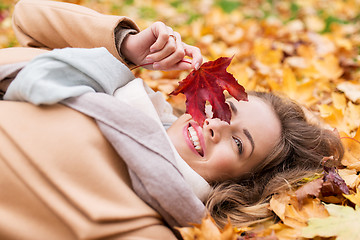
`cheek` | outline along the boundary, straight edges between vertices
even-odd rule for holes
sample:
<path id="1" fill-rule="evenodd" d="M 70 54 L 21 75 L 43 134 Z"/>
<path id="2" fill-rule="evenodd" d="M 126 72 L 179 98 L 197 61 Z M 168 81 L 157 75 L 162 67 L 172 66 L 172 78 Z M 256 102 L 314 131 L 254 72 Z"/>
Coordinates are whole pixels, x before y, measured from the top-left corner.
<path id="1" fill-rule="evenodd" d="M 239 171 L 239 166 L 237 163 L 238 159 L 234 156 L 230 154 L 222 154 L 213 162 L 213 166 L 212 167 L 214 171 L 214 175 L 215 175 L 220 178 L 227 177 L 225 176 L 232 177 L 237 177 L 235 176 Z"/>
<path id="2" fill-rule="evenodd" d="M 228 171 L 234 167 L 234 165 L 232 159 L 226 156 L 222 156 L 224 157 L 220 157 L 214 164 L 214 169 L 218 169 L 220 171 Z"/>

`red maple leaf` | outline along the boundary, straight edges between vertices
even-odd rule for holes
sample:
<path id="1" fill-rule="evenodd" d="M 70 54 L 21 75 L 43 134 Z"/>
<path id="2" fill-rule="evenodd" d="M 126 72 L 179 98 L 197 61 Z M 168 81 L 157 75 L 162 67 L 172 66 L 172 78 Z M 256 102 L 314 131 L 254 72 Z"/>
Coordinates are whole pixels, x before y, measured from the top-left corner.
<path id="1" fill-rule="evenodd" d="M 229 65 L 233 57 L 221 57 L 214 61 L 209 61 L 203 64 L 198 70 L 194 70 L 183 80 L 179 84 L 179 86 L 169 95 L 176 95 L 182 92 L 186 97 L 186 113 L 188 113 L 192 116 L 194 120 L 202 126 L 206 118 L 205 109 L 206 100 L 211 104 L 214 118 L 218 118 L 229 123 L 231 118 L 231 112 L 229 106 L 225 101 L 224 90 L 227 90 L 233 97 L 239 101 L 242 100 L 247 101 L 247 95 L 243 86 L 241 86 L 233 76 L 233 75 L 226 71 L 226 69 Z"/>

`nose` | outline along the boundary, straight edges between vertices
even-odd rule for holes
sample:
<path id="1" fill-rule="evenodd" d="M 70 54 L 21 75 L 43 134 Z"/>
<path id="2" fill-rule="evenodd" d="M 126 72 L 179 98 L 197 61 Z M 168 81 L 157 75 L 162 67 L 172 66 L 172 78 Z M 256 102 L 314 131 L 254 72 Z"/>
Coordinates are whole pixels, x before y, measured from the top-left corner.
<path id="1" fill-rule="evenodd" d="M 217 118 L 213 118 L 215 119 L 206 119 L 204 123 L 203 128 L 208 134 L 207 135 L 213 142 L 218 143 L 221 139 L 226 133 L 230 125 L 228 123 Z"/>

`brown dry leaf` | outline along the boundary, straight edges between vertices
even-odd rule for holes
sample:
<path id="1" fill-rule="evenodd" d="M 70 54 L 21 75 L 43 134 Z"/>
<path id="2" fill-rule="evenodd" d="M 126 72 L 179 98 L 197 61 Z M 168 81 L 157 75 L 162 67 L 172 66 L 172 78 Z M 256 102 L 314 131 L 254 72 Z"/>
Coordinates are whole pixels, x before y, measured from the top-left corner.
<path id="1" fill-rule="evenodd" d="M 343 110 L 343 112 L 346 108 L 347 101 L 346 100 L 346 96 L 345 98 L 344 94 L 336 92 L 332 92 L 331 95 L 331 99 L 332 97 L 333 104 L 336 109 Z"/>
<path id="2" fill-rule="evenodd" d="M 223 232 L 219 230 L 211 216 L 208 216 L 203 219 L 201 224 L 194 224 L 194 227 L 189 227 L 177 228 L 184 240 L 236 240 L 238 235 L 231 224 L 229 223 L 224 227 Z"/>
<path id="3" fill-rule="evenodd" d="M 311 196 L 318 197 L 320 193 L 321 187 L 322 189 L 323 180 L 324 179 L 321 178 L 317 179 L 307 183 L 295 191 L 295 194 L 298 200 L 300 208 L 301 206 L 302 208 L 303 201 L 309 196 Z"/>
<path id="4" fill-rule="evenodd" d="M 318 218 L 329 216 L 326 210 L 318 198 L 307 198 L 303 199 L 303 203 L 302 206 L 299 205 L 298 200 L 295 195 L 295 193 L 285 192 L 280 194 L 274 195 L 270 201 L 270 209 L 274 211 L 284 224 L 295 229 L 301 228 L 305 226 L 308 219 L 312 217 L 320 217 Z"/>
<path id="5" fill-rule="evenodd" d="M 278 239 L 279 240 L 289 240 L 300 239 L 301 233 L 301 229 L 297 228 L 298 229 L 293 228 L 281 223 L 278 223 L 268 228 L 273 231 Z"/>
<path id="6" fill-rule="evenodd" d="M 359 127 L 354 137 L 350 137 L 347 133 L 343 132 L 340 132 L 341 139 L 345 149 L 345 153 L 343 158 L 341 162 L 343 165 L 350 169 L 354 169 L 358 171 L 360 171 L 360 129 Z"/>
<path id="7" fill-rule="evenodd" d="M 313 92 L 316 86 L 316 82 L 311 80 L 304 82 L 299 82 L 296 80 L 296 76 L 291 68 L 287 66 L 285 66 L 282 71 L 282 81 L 279 83 L 275 82 L 274 80 L 270 78 L 267 80 L 269 84 L 272 91 L 278 92 L 282 92 L 289 96 L 292 99 L 307 106 L 311 106 L 311 105 L 318 100 L 314 98 Z"/>
<path id="8" fill-rule="evenodd" d="M 348 128 L 350 133 L 354 131 L 359 127 L 360 127 L 360 105 L 354 104 L 350 101 L 349 101 L 345 110 L 344 117 Z"/>
<path id="9" fill-rule="evenodd" d="M 336 79 L 340 77 L 343 73 L 343 69 L 339 66 L 339 59 L 332 54 L 330 54 L 318 59 L 314 60 L 313 63 L 318 72 L 322 75 L 321 76 L 331 80 L 332 79 Z"/>
<path id="10" fill-rule="evenodd" d="M 348 195 L 344 195 L 345 199 L 346 198 L 356 205 L 360 207 L 360 192 L 357 188 L 356 190 L 356 193 Z"/>
<path id="11" fill-rule="evenodd" d="M 343 109 L 338 109 L 333 106 L 330 106 L 326 104 L 317 105 L 320 112 L 320 116 L 324 121 L 326 123 L 330 125 L 331 127 L 336 128 L 340 131 L 347 132 L 349 132 L 349 130 L 346 122 L 344 118 Z"/>
<path id="12" fill-rule="evenodd" d="M 262 39 L 260 40 L 256 40 L 254 46 L 254 55 L 255 59 L 265 66 L 275 68 L 280 67 L 281 60 L 283 57 L 283 52 L 279 49 L 274 48 L 272 43 L 274 42 L 269 39 Z"/>
<path id="13" fill-rule="evenodd" d="M 268 236 L 274 232 L 276 236 L 279 240 L 288 240 L 301 239 L 302 229 L 307 226 L 307 221 L 311 218 L 326 218 L 329 214 L 325 208 L 319 200 L 320 199 L 307 198 L 304 200 L 303 207 L 300 209 L 295 196 L 288 193 L 282 193 L 284 194 L 274 195 L 270 205 L 274 212 L 279 216 L 282 221 L 269 227 L 264 231 L 257 236 Z"/>
<path id="14" fill-rule="evenodd" d="M 348 99 L 355 103 L 360 103 L 360 85 L 357 81 L 357 83 L 349 82 L 343 82 L 337 85 L 337 89 L 338 89 L 344 93 Z"/>
<path id="15" fill-rule="evenodd" d="M 344 168 L 346 169 L 339 169 L 338 172 L 341 177 L 345 182 L 348 187 L 352 189 L 355 189 L 358 185 L 360 181 L 359 175 L 357 175 L 357 171 L 354 169 L 350 169 Z"/>
<path id="16" fill-rule="evenodd" d="M 360 125 L 360 105 L 356 105 L 346 99 L 345 95 L 341 93 L 333 92 L 331 94 L 331 98 L 333 105 L 329 105 L 325 104 L 319 105 L 318 107 L 320 111 L 320 115 L 325 121 L 325 122 L 333 127 L 336 127 L 338 130 L 350 133 L 357 129 Z"/>

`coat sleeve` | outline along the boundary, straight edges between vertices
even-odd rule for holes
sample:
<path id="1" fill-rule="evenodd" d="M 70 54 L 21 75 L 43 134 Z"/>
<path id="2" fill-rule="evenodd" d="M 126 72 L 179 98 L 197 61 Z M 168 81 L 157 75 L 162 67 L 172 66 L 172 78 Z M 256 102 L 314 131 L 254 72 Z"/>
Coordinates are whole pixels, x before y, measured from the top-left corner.
<path id="1" fill-rule="evenodd" d="M 39 55 L 48 52 L 46 50 L 35 48 L 15 47 L 10 48 L 6 48 L 0 49 L 0 96 L 6 92 L 9 85 L 16 76 L 19 71 L 25 66 L 28 61 Z"/>
<path id="2" fill-rule="evenodd" d="M 137 25 L 129 18 L 122 16 L 108 15 L 102 14 L 93 10 L 79 5 L 61 2 L 38 0 L 21 0 L 16 4 L 13 15 L 13 25 L 14 31 L 20 44 L 27 47 L 31 47 L 49 49 L 70 47 L 81 48 L 87 48 L 104 47 L 119 60 L 124 61 L 118 53 L 115 40 L 115 29 L 132 29 L 139 31 Z"/>

